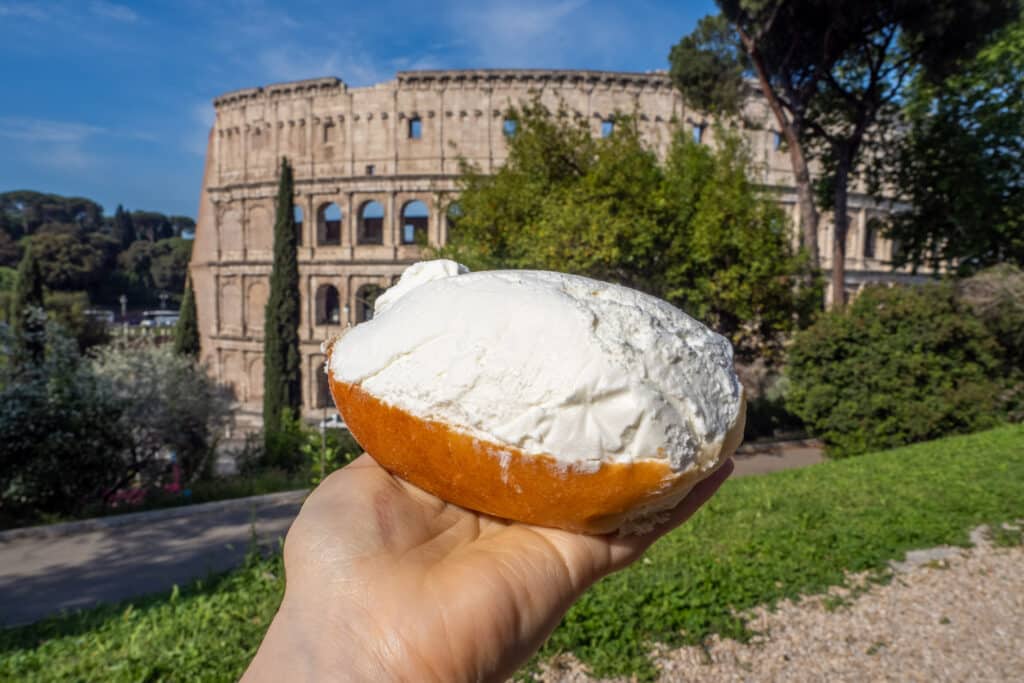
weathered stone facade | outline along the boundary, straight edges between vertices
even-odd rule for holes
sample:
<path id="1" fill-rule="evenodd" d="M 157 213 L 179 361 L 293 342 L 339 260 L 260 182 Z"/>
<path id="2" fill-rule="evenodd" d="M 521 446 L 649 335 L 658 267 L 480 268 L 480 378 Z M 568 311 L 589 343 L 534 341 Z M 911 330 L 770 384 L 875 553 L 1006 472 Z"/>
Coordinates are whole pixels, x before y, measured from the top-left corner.
<path id="1" fill-rule="evenodd" d="M 242 420 L 258 421 L 262 398 L 262 326 L 272 260 L 272 232 L 279 157 L 287 156 L 295 166 L 296 204 L 301 214 L 299 258 L 302 304 L 303 396 L 307 417 L 319 416 L 331 406 L 321 365 L 320 341 L 346 324 L 364 320 L 377 291 L 390 285 L 408 264 L 419 259 L 421 234 L 432 244 L 443 244 L 447 236 L 446 204 L 454 199 L 460 157 L 490 171 L 506 159 L 506 108 L 537 96 L 554 111 L 563 103 L 571 115 L 587 119 L 597 136 L 607 132 L 617 112 L 636 114 L 645 140 L 663 154 L 678 125 L 705 141 L 711 136 L 707 115 L 687 107 L 665 74 L 530 70 L 400 72 L 394 81 L 353 89 L 337 78 L 323 78 L 236 91 L 215 99 L 216 121 L 210 135 L 191 270 L 197 299 L 203 359 L 219 379 L 235 388 Z M 854 192 L 850 197 L 851 215 L 847 269 L 850 289 L 870 280 L 897 278 L 886 265 L 892 246 L 878 235 L 870 220 L 876 211 L 868 197 Z M 745 118 L 761 125 L 747 131 L 761 181 L 771 188 L 796 223 L 798 218 L 787 155 L 779 150 L 768 109 L 752 91 Z M 831 235 L 825 215 L 819 239 L 824 269 L 830 267 Z"/>

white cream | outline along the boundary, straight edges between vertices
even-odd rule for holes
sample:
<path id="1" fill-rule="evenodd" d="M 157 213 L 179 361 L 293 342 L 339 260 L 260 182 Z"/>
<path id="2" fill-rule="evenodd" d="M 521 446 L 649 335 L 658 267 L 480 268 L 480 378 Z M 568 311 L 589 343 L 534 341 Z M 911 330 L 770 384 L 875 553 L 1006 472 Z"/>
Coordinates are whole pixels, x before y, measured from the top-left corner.
<path id="1" fill-rule="evenodd" d="M 547 454 L 566 466 L 593 470 L 605 462 L 632 462 L 639 459 L 664 459 L 677 471 L 712 468 L 725 436 L 740 414 L 743 391 L 733 368 L 733 351 L 728 341 L 664 301 L 627 288 L 582 277 L 544 271 L 489 271 L 472 273 L 450 260 L 414 264 L 379 300 L 375 318 L 348 331 L 333 347 L 329 370 L 338 381 L 358 384 L 375 397 L 420 417 L 441 422 L 477 438 L 533 454 Z"/>

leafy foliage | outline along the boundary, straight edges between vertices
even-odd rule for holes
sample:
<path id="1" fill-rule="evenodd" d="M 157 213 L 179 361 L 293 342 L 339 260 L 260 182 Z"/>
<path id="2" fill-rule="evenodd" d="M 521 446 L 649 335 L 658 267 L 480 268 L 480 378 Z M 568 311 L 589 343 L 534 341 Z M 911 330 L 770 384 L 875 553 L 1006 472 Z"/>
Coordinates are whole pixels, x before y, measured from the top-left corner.
<path id="1" fill-rule="evenodd" d="M 718 0 L 721 18 L 706 19 L 672 51 L 672 74 L 686 99 L 723 110 L 736 109 L 735 97 L 708 84 L 735 82 L 737 72 L 749 65 L 789 147 L 804 226 L 804 238 L 813 258 L 817 259 L 816 234 L 818 218 L 811 194 L 807 160 L 816 157 L 822 168 L 819 187 L 834 216 L 832 285 L 835 302 L 843 299 L 848 188 L 858 171 L 885 153 L 891 143 L 885 135 L 908 83 L 918 74 L 932 82 L 953 73 L 999 29 L 1020 14 L 1017 0 L 906 0 L 895 3 L 885 0 L 838 4 L 819 0 Z"/>
<path id="2" fill-rule="evenodd" d="M 1024 18 L 1004 30 L 993 44 L 985 48 L 960 72 L 938 84 L 918 78 L 909 94 L 906 113 L 908 133 L 895 149 L 889 184 L 898 188 L 908 201 L 908 210 L 893 215 L 889 233 L 902 246 L 895 258 L 896 264 L 943 266 L 965 275 L 1004 261 L 1024 266 Z"/>
<path id="3" fill-rule="evenodd" d="M 299 349 L 300 300 L 297 252 L 297 234 L 294 215 L 294 188 L 293 171 L 286 158 L 282 158 L 274 230 L 274 257 L 270 281 L 270 289 L 265 315 L 263 421 L 267 452 L 272 451 L 274 435 L 281 425 L 281 417 L 286 408 L 298 415 L 301 408 L 301 357 Z"/>
<path id="4" fill-rule="evenodd" d="M 787 373 L 790 381 L 788 403 L 814 433 L 824 439 L 833 455 L 854 455 L 992 426 L 997 420 L 999 387 L 994 378 L 1001 362 L 1000 349 L 989 332 L 956 298 L 954 287 L 945 283 L 908 288 L 875 286 L 864 291 L 846 311 L 827 313 L 808 329 L 796 335 L 789 349 Z"/>
<path id="5" fill-rule="evenodd" d="M 694 143 L 682 134 L 676 137 L 664 164 L 643 144 L 633 120 L 620 116 L 610 137 L 595 140 L 585 122 L 551 114 L 536 102 L 512 113 L 519 125 L 509 144 L 509 161 L 492 176 L 464 166 L 459 201 L 460 214 L 440 255 L 458 260 L 474 269 L 531 268 L 571 272 L 627 285 L 667 299 L 730 338 L 742 358 L 777 352 L 783 337 L 811 312 L 820 293 L 802 285 L 812 274 L 804 255 L 792 252 L 786 218 L 776 205 L 757 191 L 746 175 L 749 160 L 738 138 L 722 130 L 717 134 L 722 143 L 714 149 Z"/>
<path id="6" fill-rule="evenodd" d="M 8 376 L 0 384 L 0 466 L 0 509 L 7 515 L 19 515 L 28 510 L 70 513 L 88 501 L 99 499 L 120 474 L 119 454 L 127 443 L 119 423 L 125 407 L 121 399 L 80 360 L 75 343 L 51 325 L 47 335 L 49 342 L 48 354 L 27 372 L 23 370 L 14 381 Z"/>
<path id="7" fill-rule="evenodd" d="M 662 539 L 638 563 L 597 583 L 569 612 L 540 653 L 544 657 L 571 650 L 602 676 L 622 675 L 648 679 L 656 672 L 646 656 L 652 643 L 700 643 L 712 633 L 746 640 L 751 634 L 740 614 L 749 608 L 826 590 L 845 581 L 845 571 L 885 571 L 889 560 L 902 558 L 907 550 L 946 544 L 967 545 L 969 529 L 984 523 L 993 525 L 1019 517 L 1024 505 L 1024 426 L 1016 426 L 770 475 L 728 481 L 710 503 L 681 528 Z M 55 618 L 35 625 L 0 631 L 0 678 L 24 681 L 187 679 L 236 681 L 250 660 L 282 598 L 285 581 L 279 555 L 264 561 L 253 560 L 227 576 L 147 599 Z"/>
<path id="8" fill-rule="evenodd" d="M 39 365 L 42 361 L 45 350 L 45 331 L 44 296 L 41 270 L 32 245 L 29 244 L 19 265 L 11 312 L 14 335 L 15 364 L 29 363 Z"/>
<path id="9" fill-rule="evenodd" d="M 174 452 L 185 483 L 193 481 L 211 469 L 218 439 L 230 420 L 231 399 L 227 390 L 219 386 L 190 358 L 174 354 L 169 347 L 147 347 L 135 349 L 121 349 L 107 346 L 99 350 L 93 364 L 97 375 L 110 383 L 112 390 L 124 403 L 120 426 L 126 438 L 121 479 L 113 488 L 119 488 L 139 474 L 147 482 L 158 480 L 167 467 L 162 455 Z"/>
<path id="10" fill-rule="evenodd" d="M 187 356 L 197 361 L 200 353 L 200 340 L 196 307 L 194 294 L 191 285 L 190 278 L 186 283 L 174 336 L 174 351 L 178 354 Z"/>

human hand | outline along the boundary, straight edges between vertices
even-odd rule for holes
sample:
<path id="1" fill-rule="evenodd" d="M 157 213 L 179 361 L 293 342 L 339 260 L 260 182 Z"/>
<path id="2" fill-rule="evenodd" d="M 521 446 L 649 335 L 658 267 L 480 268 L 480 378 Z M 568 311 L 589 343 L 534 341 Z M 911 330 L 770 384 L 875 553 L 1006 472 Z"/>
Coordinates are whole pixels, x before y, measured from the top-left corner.
<path id="1" fill-rule="evenodd" d="M 308 498 L 287 536 L 283 554 L 287 579 L 284 600 L 242 681 L 353 680 L 463 681 L 502 680 L 524 663 L 542 644 L 571 605 L 596 580 L 635 561 L 658 538 L 688 519 L 733 471 L 731 459 L 695 488 L 657 529 L 643 536 L 591 536 L 501 520 L 454 506 L 388 473 L 366 454 L 326 479 Z"/>

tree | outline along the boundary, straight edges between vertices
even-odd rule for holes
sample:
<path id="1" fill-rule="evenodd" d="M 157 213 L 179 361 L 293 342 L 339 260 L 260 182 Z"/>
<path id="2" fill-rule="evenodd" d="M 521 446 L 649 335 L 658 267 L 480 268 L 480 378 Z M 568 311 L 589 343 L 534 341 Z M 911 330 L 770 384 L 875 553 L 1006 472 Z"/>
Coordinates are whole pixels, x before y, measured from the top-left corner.
<path id="1" fill-rule="evenodd" d="M 158 290 L 170 292 L 182 292 L 186 284 L 189 262 L 191 257 L 192 241 L 176 237 L 156 241 L 150 254 L 150 273 L 153 284 Z"/>
<path id="2" fill-rule="evenodd" d="M 20 251 L 18 245 L 7 232 L 0 230 L 0 266 L 13 266 L 19 262 L 19 257 Z"/>
<path id="3" fill-rule="evenodd" d="M 135 228 L 132 219 L 131 214 L 123 209 L 122 205 L 118 204 L 113 221 L 112 230 L 112 234 L 119 242 L 122 249 L 127 249 L 137 238 Z"/>
<path id="4" fill-rule="evenodd" d="M 51 347 L 44 360 L 31 374 L 8 375 L 13 368 L 5 368 L 0 379 L 0 493 L 0 508 L 29 518 L 40 512 L 81 513 L 84 506 L 99 501 L 119 480 L 122 464 L 121 456 L 126 443 L 122 417 L 125 404 L 113 391 L 109 383 L 96 376 L 89 363 L 82 362 L 74 343 L 52 322 L 43 335 Z"/>
<path id="5" fill-rule="evenodd" d="M 106 263 L 107 259 L 103 251 L 84 239 L 80 233 L 69 233 L 57 234 L 46 232 L 37 234 L 32 238 L 33 248 L 39 261 L 44 283 L 48 288 L 66 291 L 86 290 L 99 283 L 107 271 Z"/>
<path id="6" fill-rule="evenodd" d="M 892 215 L 888 233 L 902 247 L 895 255 L 896 265 L 946 267 L 963 276 L 1006 261 L 1024 266 L 1024 18 L 1004 30 L 992 44 L 982 50 L 963 70 L 937 85 L 920 78 L 914 82 L 905 111 L 909 131 L 896 149 L 889 184 L 899 189 L 909 204 L 908 210 Z"/>
<path id="7" fill-rule="evenodd" d="M 180 308 L 179 317 L 175 330 L 174 343 L 174 349 L 175 353 L 193 358 L 198 359 L 200 351 L 200 344 L 196 306 L 190 278 L 188 278 L 185 285 L 185 289 Z"/>
<path id="8" fill-rule="evenodd" d="M 43 280 L 41 269 L 35 255 L 34 246 L 31 239 L 26 246 L 22 259 L 19 265 L 12 312 L 14 336 L 20 364 L 40 365 L 44 357 L 46 343 Z"/>
<path id="9" fill-rule="evenodd" d="M 737 68 L 750 67 L 786 142 L 797 185 L 806 247 L 816 252 L 811 226 L 816 223 L 807 160 L 814 157 L 822 164 L 821 193 L 828 196 L 833 215 L 832 291 L 835 304 L 842 305 L 844 297 L 848 188 L 858 168 L 885 149 L 886 123 L 903 95 L 905 86 L 916 74 L 933 81 L 948 74 L 983 45 L 992 32 L 1013 18 L 1017 10 L 1015 0 L 942 1 L 908 0 L 898 3 L 881 0 L 838 4 L 814 0 L 718 0 L 723 19 L 706 20 L 671 52 L 673 73 L 684 95 L 693 96 L 698 86 L 714 78 L 706 73 L 709 65 L 717 67 L 723 78 L 733 77 Z M 709 40 L 709 36 L 723 36 L 726 21 L 736 39 Z M 688 63 L 695 54 L 715 57 L 698 61 L 701 70 L 692 69 Z"/>
<path id="10" fill-rule="evenodd" d="M 121 416 L 121 429 L 126 436 L 126 447 L 122 452 L 123 464 L 112 489 L 121 488 L 139 473 L 147 484 L 158 482 L 166 467 L 162 454 L 173 452 L 187 482 L 193 481 L 209 469 L 217 442 L 230 419 L 230 398 L 227 390 L 219 386 L 190 358 L 178 355 L 165 346 L 125 349 L 108 346 L 96 352 L 92 367 L 97 376 L 110 382 L 115 396 L 122 400 L 125 407 Z"/>
<path id="11" fill-rule="evenodd" d="M 812 311 L 821 292 L 800 285 L 811 271 L 805 255 L 792 252 L 786 218 L 774 202 L 757 191 L 746 175 L 749 160 L 739 139 L 721 130 L 718 149 L 697 144 L 684 135 L 677 135 L 663 164 L 643 143 L 632 119 L 619 118 L 610 137 L 596 140 L 585 122 L 549 114 L 536 102 L 510 114 L 517 119 L 517 132 L 509 141 L 509 161 L 493 176 L 465 166 L 460 182 L 459 219 L 440 255 L 462 261 L 472 268 L 537 268 L 571 272 L 620 283 L 664 298 L 729 337 L 741 359 L 778 355 L 783 337 Z"/>
<path id="12" fill-rule="evenodd" d="M 273 434 L 280 428 L 282 415 L 286 410 L 297 414 L 301 408 L 301 358 L 299 347 L 300 302 L 296 230 L 294 221 L 293 172 L 287 158 L 282 157 L 281 163 L 274 232 L 274 257 L 270 281 L 270 290 L 265 314 L 264 351 L 264 387 L 263 420 L 268 449 L 272 446 Z"/>

